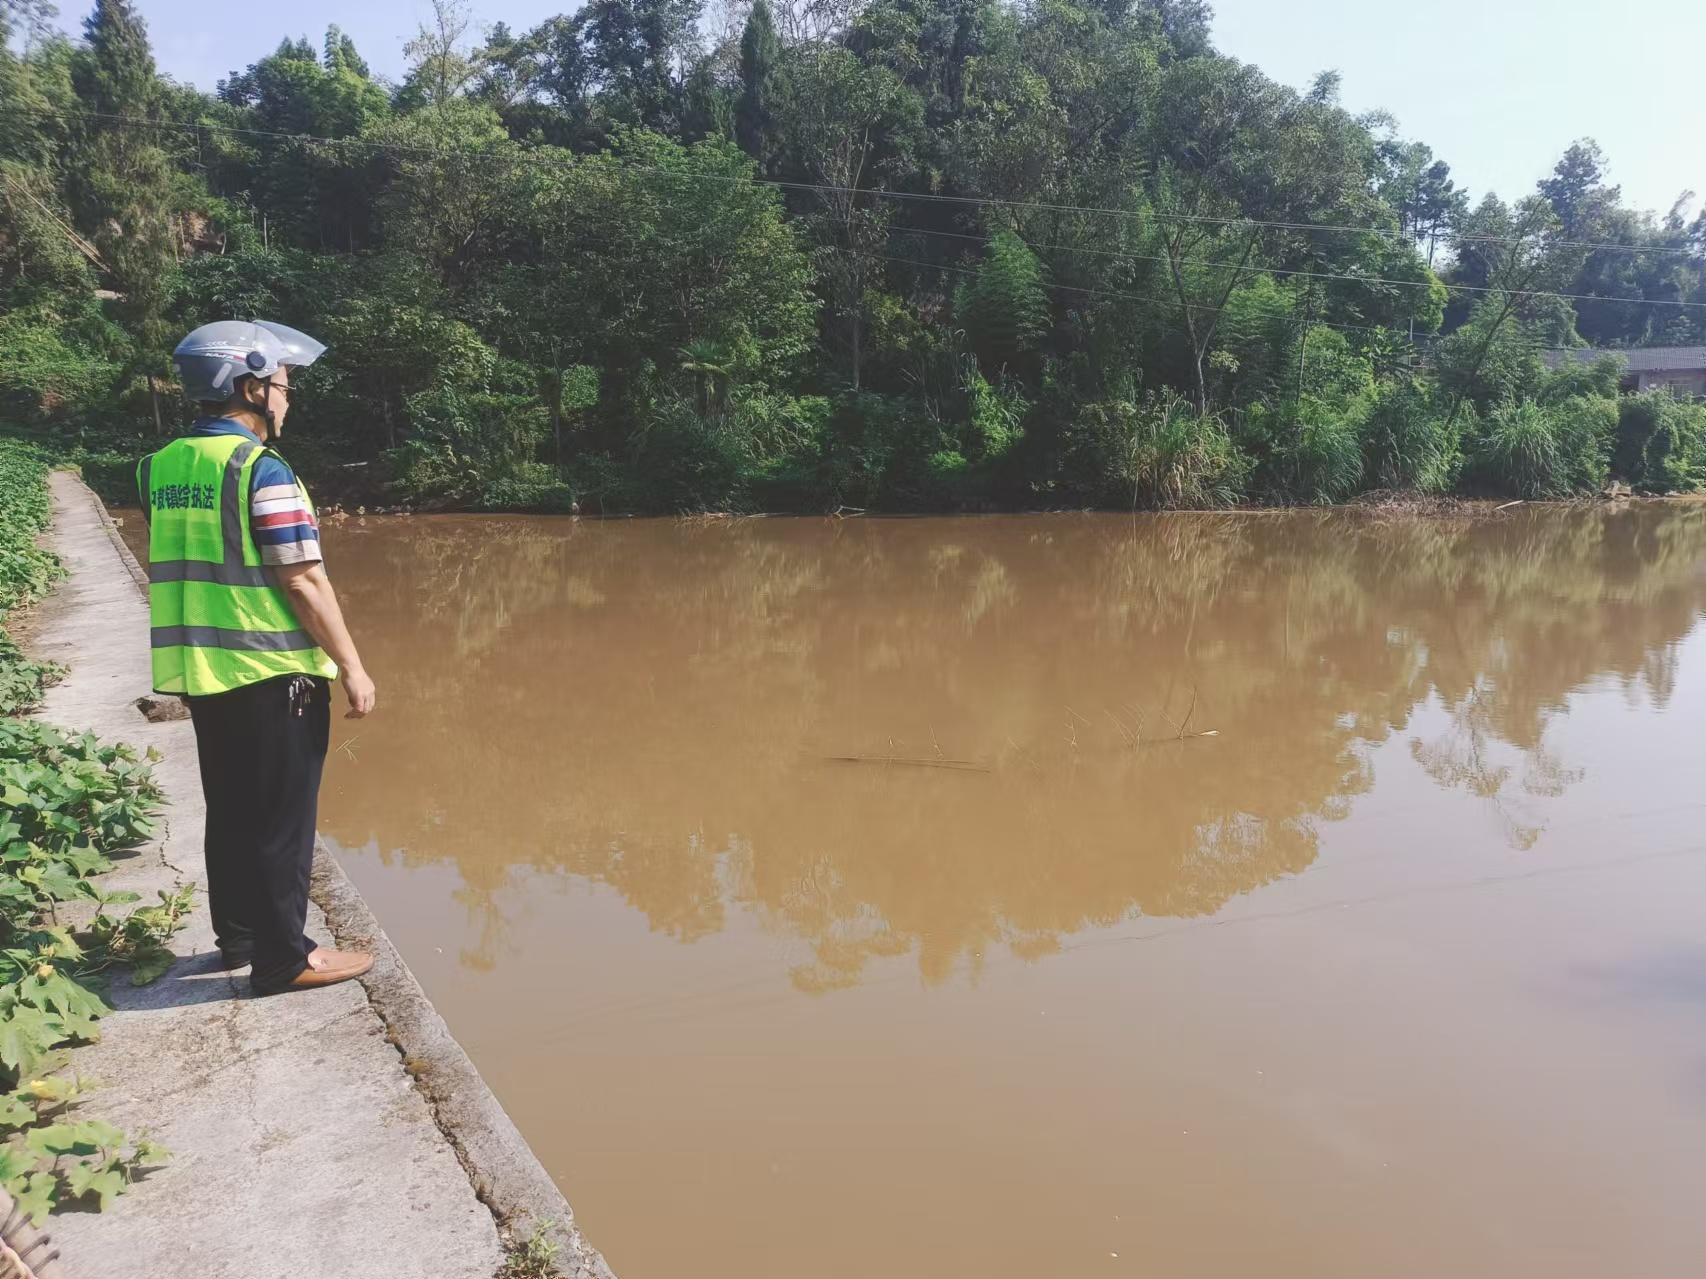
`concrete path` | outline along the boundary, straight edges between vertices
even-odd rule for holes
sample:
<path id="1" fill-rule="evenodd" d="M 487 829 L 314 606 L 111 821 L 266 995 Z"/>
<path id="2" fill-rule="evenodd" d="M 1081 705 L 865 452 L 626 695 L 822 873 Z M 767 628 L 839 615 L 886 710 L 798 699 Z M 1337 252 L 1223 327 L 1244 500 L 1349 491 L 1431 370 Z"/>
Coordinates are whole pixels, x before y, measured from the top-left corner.
<path id="1" fill-rule="evenodd" d="M 82 1112 L 134 1132 L 145 1128 L 177 1154 L 175 1160 L 131 1189 L 106 1214 L 60 1214 L 51 1226 L 76 1279 L 492 1279 L 503 1262 L 499 1233 L 425 1099 L 413 1084 L 360 983 L 260 1000 L 249 999 L 245 981 L 220 972 L 204 901 L 199 891 L 196 911 L 174 947 L 181 959 L 160 983 L 137 991 L 121 978 L 108 993 L 119 1011 L 104 1021 L 102 1042 L 75 1052 L 74 1067 L 100 1085 Z M 32 654 L 67 664 L 71 675 L 49 694 L 40 716 L 57 724 L 160 750 L 166 758 L 155 770 L 169 801 L 159 841 L 126 860 L 103 882 L 153 898 L 156 890 L 190 882 L 202 888 L 202 808 L 192 728 L 187 721 L 149 724 L 132 703 L 150 689 L 146 607 L 94 496 L 72 476 L 55 473 L 52 547 L 64 557 L 72 577 L 19 627 Z M 311 935 L 330 938 L 316 907 L 308 923 Z"/>

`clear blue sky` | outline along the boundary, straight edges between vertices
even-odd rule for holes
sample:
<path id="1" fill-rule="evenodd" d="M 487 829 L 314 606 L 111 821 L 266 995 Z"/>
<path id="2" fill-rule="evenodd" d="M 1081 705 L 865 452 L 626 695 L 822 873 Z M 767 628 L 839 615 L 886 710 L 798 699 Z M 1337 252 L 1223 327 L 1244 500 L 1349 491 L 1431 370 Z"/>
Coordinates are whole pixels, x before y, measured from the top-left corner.
<path id="1" fill-rule="evenodd" d="M 1352 0 L 1216 0 L 1216 45 L 1286 83 L 1303 87 L 1323 68 L 1343 75 L 1342 101 L 1355 112 L 1382 107 L 1397 117 L 1402 133 L 1429 143 L 1476 199 L 1490 188 L 1508 199 L 1532 188 L 1574 138 L 1592 136 L 1603 146 L 1629 203 L 1663 212 L 1684 188 L 1706 194 L 1706 0 L 1628 0 L 1612 5 L 1581 0 L 1436 0 L 1422 7 Z M 400 76 L 403 45 L 427 9 L 419 0 L 311 0 L 226 10 L 199 0 L 140 0 L 163 72 L 205 88 L 271 51 L 283 36 L 306 35 L 317 44 L 330 23 L 342 25 L 379 75 Z M 477 20 L 524 29 L 557 12 L 572 11 L 576 0 L 474 0 Z M 63 24 L 74 31 L 86 9 L 77 0 L 61 0 Z"/>
<path id="2" fill-rule="evenodd" d="M 1342 72 L 1342 103 L 1354 112 L 1383 108 L 1396 117 L 1402 134 L 1428 143 L 1477 199 L 1490 188 L 1507 199 L 1528 192 L 1575 138 L 1594 137 L 1610 160 L 1610 176 L 1631 204 L 1664 212 L 1686 188 L 1706 198 L 1706 0 L 1437 0 L 1421 6 L 1362 0 L 1216 0 L 1215 43 L 1225 53 L 1259 65 L 1276 80 L 1302 87 L 1324 68 Z"/>

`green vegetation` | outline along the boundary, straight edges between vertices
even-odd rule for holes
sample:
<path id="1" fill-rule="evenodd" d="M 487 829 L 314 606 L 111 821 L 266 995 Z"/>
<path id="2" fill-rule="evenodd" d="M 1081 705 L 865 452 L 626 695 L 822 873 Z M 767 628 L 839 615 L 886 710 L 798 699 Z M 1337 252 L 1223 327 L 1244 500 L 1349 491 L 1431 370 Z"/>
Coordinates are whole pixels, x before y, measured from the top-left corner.
<path id="1" fill-rule="evenodd" d="M 97 991 L 103 970 L 125 963 L 138 985 L 157 979 L 171 962 L 167 941 L 189 907 L 189 889 L 120 915 L 107 911 L 137 901 L 135 893 L 103 891 L 96 878 L 113 866 L 108 854 L 140 843 L 154 832 L 150 815 L 158 795 L 148 765 L 124 745 L 108 745 L 21 717 L 59 671 L 24 659 L 0 629 L 0 1090 L 0 1183 L 38 1220 L 56 1205 L 91 1197 L 103 1207 L 142 1167 L 162 1161 L 165 1151 L 141 1136 L 133 1142 L 103 1122 L 65 1117 L 84 1094 L 79 1082 L 52 1074 L 64 1066 L 63 1046 L 96 1038 L 95 1020 L 110 1010 Z M 29 448 L 0 440 L 0 615 L 43 594 L 62 571 L 56 559 L 33 544 L 48 515 L 44 465 Z M 60 912 L 78 904 L 87 923 L 77 928 Z"/>
<path id="2" fill-rule="evenodd" d="M 56 679 L 59 673 L 52 665 L 27 661 L 2 625 L 8 612 L 43 595 L 63 572 L 57 558 L 35 546 L 35 536 L 48 524 L 49 506 L 41 465 L 31 450 L 0 439 L 0 543 L 0 715 L 13 715 L 36 704 L 42 690 Z"/>
<path id="3" fill-rule="evenodd" d="M 560 1273 L 555 1260 L 562 1247 L 547 1238 L 547 1234 L 556 1222 L 546 1221 L 539 1226 L 529 1238 L 509 1243 L 505 1251 L 505 1263 L 498 1279 L 554 1279 Z"/>
<path id="4" fill-rule="evenodd" d="M 760 0 L 715 38 L 700 0 L 595 0 L 522 33 L 494 25 L 479 44 L 463 0 L 437 0 L 400 85 L 379 81 L 336 27 L 319 48 L 295 39 L 205 94 L 157 76 L 142 20 L 127 0 L 98 0 L 75 46 L 48 29 L 41 0 L 0 0 L 11 44 L 0 59 L 0 418 L 76 453 L 95 482 L 122 494 L 133 458 L 188 418 L 165 355 L 175 335 L 214 318 L 271 315 L 332 343 L 297 398 L 288 450 L 325 498 L 457 507 L 640 510 L 1155 506 L 1335 502 L 1371 488 L 1547 497 L 1592 490 L 1609 476 L 1653 492 L 1695 487 L 1706 468 L 1698 411 L 1658 399 L 1619 400 L 1616 369 L 1547 371 L 1542 350 L 1706 342 L 1706 219 L 1681 202 L 1661 218 L 1625 207 L 1593 142 L 1578 142 L 1527 197 L 1470 204 L 1445 163 L 1386 118 L 1347 113 L 1330 73 L 1300 92 L 1214 50 L 1201 1 L 987 0 Z"/>

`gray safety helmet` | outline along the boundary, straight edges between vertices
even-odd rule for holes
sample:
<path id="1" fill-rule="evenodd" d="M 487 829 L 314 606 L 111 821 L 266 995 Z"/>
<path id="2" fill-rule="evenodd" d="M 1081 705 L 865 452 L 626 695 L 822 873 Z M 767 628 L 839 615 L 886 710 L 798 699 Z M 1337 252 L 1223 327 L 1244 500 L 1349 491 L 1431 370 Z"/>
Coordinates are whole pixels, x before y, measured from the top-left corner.
<path id="1" fill-rule="evenodd" d="M 312 364 L 326 349 L 322 343 L 290 327 L 270 321 L 229 321 L 206 324 L 189 333 L 172 353 L 187 395 L 193 400 L 223 402 L 232 396 L 237 379 L 246 375 L 267 380 L 281 367 L 304 367 Z"/>

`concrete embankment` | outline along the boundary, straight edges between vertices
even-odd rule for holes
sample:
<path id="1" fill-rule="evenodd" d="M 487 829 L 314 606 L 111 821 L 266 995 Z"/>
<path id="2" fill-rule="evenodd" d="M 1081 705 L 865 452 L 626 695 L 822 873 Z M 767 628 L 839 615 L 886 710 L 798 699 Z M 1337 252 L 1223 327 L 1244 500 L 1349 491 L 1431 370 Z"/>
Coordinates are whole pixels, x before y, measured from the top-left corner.
<path id="1" fill-rule="evenodd" d="M 22 627 L 31 655 L 64 663 L 71 671 L 39 711 L 48 721 L 162 752 L 155 771 L 167 800 L 157 840 L 126 859 L 104 882 L 153 899 L 157 890 L 196 883 L 197 909 L 173 945 L 179 960 L 160 982 L 140 990 L 115 982 L 100 1043 L 76 1051 L 74 1069 L 100 1083 L 85 1112 L 134 1132 L 145 1129 L 175 1152 L 174 1162 L 138 1183 L 104 1214 L 64 1214 L 52 1224 L 68 1264 L 84 1279 L 123 1275 L 133 1279 L 269 1279 L 313 1275 L 339 1279 L 491 1279 L 504 1264 L 504 1233 L 520 1238 L 550 1220 L 561 1272 L 579 1279 L 609 1279 L 603 1261 L 580 1237 L 564 1201 L 334 862 L 321 849 L 309 934 L 374 948 L 380 959 L 369 982 L 259 1000 L 248 997 L 246 977 L 221 972 L 201 889 L 203 812 L 193 733 L 188 721 L 149 723 L 134 705 L 149 689 L 147 614 L 142 579 L 95 496 L 72 475 L 53 475 L 54 524 L 48 541 L 70 568 L 70 578 Z"/>

